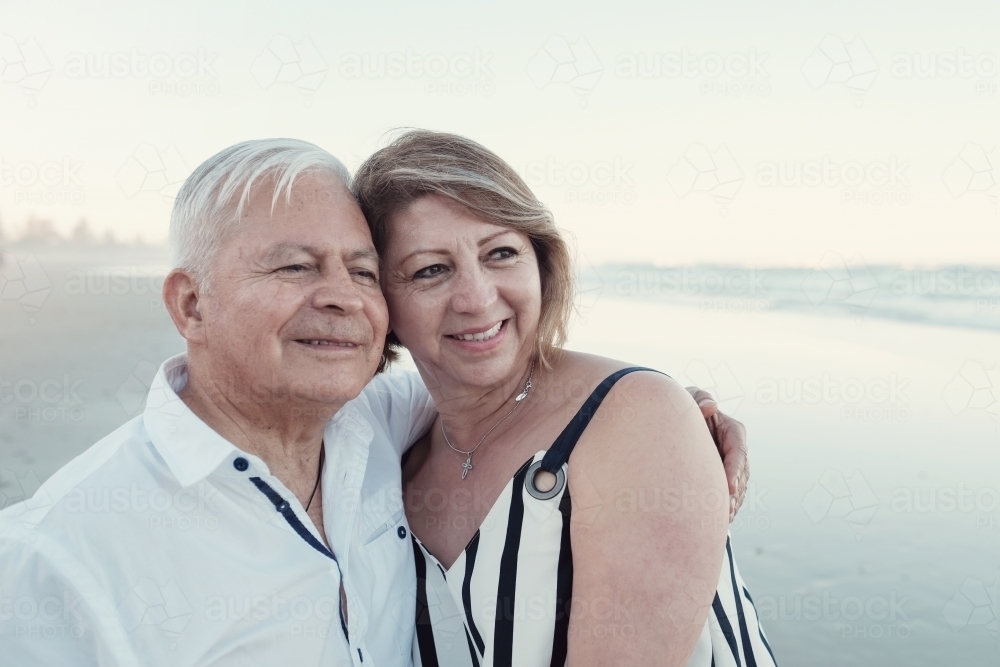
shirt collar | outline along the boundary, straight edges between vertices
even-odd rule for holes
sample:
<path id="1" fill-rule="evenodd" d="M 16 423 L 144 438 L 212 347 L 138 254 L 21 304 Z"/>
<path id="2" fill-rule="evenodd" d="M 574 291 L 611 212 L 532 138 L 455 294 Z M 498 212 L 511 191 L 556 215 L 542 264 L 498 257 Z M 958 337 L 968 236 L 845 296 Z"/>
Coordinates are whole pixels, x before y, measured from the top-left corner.
<path id="1" fill-rule="evenodd" d="M 145 428 L 152 442 L 182 487 L 186 487 L 201 481 L 239 450 L 194 414 L 178 395 L 188 381 L 187 356 L 182 354 L 169 359 L 162 364 L 150 387 L 143 418 Z"/>
<path id="2" fill-rule="evenodd" d="M 199 482 L 236 454 L 243 455 L 266 472 L 268 467 L 257 457 L 244 453 L 215 431 L 190 410 L 178 394 L 185 386 L 188 380 L 187 355 L 181 354 L 166 360 L 161 366 L 150 387 L 143 416 L 144 426 L 152 442 L 182 487 L 186 487 Z M 351 401 L 342 407 L 329 421 L 323 435 L 328 451 L 332 444 L 353 451 L 355 456 L 350 457 L 351 465 L 342 471 L 341 487 L 349 489 L 352 496 L 359 495 L 367 461 L 368 447 L 374 435 L 373 428 Z"/>

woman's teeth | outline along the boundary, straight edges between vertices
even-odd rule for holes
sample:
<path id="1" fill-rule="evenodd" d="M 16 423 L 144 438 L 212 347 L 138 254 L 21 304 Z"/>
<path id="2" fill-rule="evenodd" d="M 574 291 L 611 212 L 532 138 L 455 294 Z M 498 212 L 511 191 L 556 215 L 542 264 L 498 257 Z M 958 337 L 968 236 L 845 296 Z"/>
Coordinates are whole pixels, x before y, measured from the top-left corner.
<path id="1" fill-rule="evenodd" d="M 482 341 L 491 339 L 498 334 L 503 322 L 501 321 L 488 330 L 487 331 L 471 334 L 458 334 L 451 336 L 454 338 L 459 340 L 476 341 Z"/>

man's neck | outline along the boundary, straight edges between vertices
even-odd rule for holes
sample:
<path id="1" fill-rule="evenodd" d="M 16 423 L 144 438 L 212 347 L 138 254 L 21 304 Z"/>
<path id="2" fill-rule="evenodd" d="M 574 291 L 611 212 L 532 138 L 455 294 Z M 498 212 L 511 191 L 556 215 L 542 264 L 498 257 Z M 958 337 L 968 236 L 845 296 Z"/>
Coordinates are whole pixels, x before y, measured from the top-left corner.
<path id="1" fill-rule="evenodd" d="M 251 391 L 239 392 L 239 396 L 233 396 L 224 389 L 234 383 L 216 379 L 205 368 L 188 366 L 188 382 L 178 394 L 190 410 L 210 427 L 238 448 L 263 460 L 270 471 L 306 506 L 316 482 L 325 425 L 341 406 L 322 405 L 285 396 L 278 401 L 265 402 L 257 399 Z"/>

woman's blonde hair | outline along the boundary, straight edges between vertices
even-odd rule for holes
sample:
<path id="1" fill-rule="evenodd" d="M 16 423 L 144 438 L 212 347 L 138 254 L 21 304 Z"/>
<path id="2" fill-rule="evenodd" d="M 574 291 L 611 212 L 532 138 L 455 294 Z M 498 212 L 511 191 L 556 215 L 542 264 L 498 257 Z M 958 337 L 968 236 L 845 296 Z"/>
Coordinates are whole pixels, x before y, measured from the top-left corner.
<path id="1" fill-rule="evenodd" d="M 425 130 L 408 130 L 372 155 L 360 166 L 352 181 L 352 189 L 368 222 L 376 249 L 381 254 L 386 249 L 392 218 L 422 197 L 432 194 L 446 197 L 485 221 L 517 230 L 529 238 L 538 258 L 541 287 L 541 312 L 534 350 L 540 361 L 546 367 L 565 342 L 573 303 L 573 278 L 571 257 L 567 244 L 556 227 L 552 214 L 534 195 L 514 169 L 495 154 L 472 140 L 456 135 Z M 401 343 L 390 333 L 382 366 L 397 358 Z"/>

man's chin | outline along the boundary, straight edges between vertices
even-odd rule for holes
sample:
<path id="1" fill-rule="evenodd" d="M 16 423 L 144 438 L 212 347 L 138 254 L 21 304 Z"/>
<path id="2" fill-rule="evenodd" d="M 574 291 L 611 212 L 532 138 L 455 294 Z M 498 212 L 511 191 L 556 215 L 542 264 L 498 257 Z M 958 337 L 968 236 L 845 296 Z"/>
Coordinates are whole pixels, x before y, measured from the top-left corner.
<path id="1" fill-rule="evenodd" d="M 374 375 L 377 364 L 358 358 L 337 362 L 294 364 L 285 371 L 291 395 L 301 400 L 327 405 L 338 406 L 356 398 Z"/>

